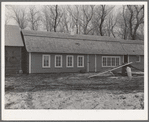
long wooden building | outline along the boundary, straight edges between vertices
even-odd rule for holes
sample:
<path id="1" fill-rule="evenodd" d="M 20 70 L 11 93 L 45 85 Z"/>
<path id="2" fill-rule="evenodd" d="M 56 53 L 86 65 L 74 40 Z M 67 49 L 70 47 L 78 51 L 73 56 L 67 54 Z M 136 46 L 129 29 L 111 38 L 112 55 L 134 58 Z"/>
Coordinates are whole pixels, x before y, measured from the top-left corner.
<path id="1" fill-rule="evenodd" d="M 24 73 L 47 73 L 68 72 L 99 72 L 120 65 L 125 62 L 133 62 L 134 66 L 140 69 L 144 69 L 144 45 L 143 41 L 137 40 L 125 40 L 108 37 L 103 36 L 85 35 L 73 35 L 62 33 L 47 32 L 43 31 L 20 30 L 18 33 L 19 35 L 18 41 L 22 44 L 18 45 L 21 52 L 17 52 L 21 55 L 20 58 L 20 68 L 16 69 L 18 70 L 22 69 Z M 7 66 L 6 64 L 6 69 L 8 69 Z M 9 52 L 7 49 L 5 51 Z M 4 45 L 7 47 L 8 45 Z M 7 26 L 6 29 L 7 31 Z"/>

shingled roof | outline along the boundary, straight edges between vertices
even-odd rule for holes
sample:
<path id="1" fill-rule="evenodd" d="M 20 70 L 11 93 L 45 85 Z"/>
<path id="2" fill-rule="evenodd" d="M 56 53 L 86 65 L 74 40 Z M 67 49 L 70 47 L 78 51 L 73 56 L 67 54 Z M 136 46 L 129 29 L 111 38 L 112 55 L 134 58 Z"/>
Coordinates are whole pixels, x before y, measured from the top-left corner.
<path id="1" fill-rule="evenodd" d="M 140 44 L 122 44 L 123 47 L 126 53 L 130 55 L 144 55 L 144 45 Z"/>
<path id="2" fill-rule="evenodd" d="M 34 52 L 53 53 L 66 53 L 85 54 L 106 54 L 117 55 L 134 54 L 134 53 L 127 51 L 127 45 L 131 45 L 128 43 L 125 44 L 122 39 L 118 39 L 109 37 L 101 36 L 82 35 L 72 35 L 61 33 L 52 33 L 50 32 L 38 31 L 22 30 L 23 35 L 26 48 L 28 52 Z M 141 46 L 141 53 L 139 51 L 139 54 L 144 54 Z M 136 54 L 138 49 L 134 49 Z M 135 45 L 139 45 L 141 44 L 137 44 Z"/>
<path id="3" fill-rule="evenodd" d="M 5 25 L 5 46 L 22 46 L 20 47 L 24 46 L 23 41 L 21 35 L 21 33 L 18 26 L 12 25 Z"/>
<path id="4" fill-rule="evenodd" d="M 132 55 L 144 55 L 144 41 L 140 40 L 121 40 L 120 43 L 121 43 L 123 48 L 127 54 Z"/>
<path id="5" fill-rule="evenodd" d="M 57 32 L 55 34 L 55 32 L 39 31 L 26 30 L 22 30 L 24 36 L 36 36 L 40 37 L 53 38 L 68 39 L 79 40 L 77 39 L 83 40 L 98 41 L 113 41 L 117 42 L 123 39 L 118 39 L 106 36 L 97 36 L 93 35 L 95 36 L 91 35 L 78 35 L 80 34 L 71 35 L 67 33 L 63 33 Z"/>
<path id="6" fill-rule="evenodd" d="M 120 40 L 121 43 L 126 44 L 137 44 L 144 45 L 144 41 L 142 40 Z"/>

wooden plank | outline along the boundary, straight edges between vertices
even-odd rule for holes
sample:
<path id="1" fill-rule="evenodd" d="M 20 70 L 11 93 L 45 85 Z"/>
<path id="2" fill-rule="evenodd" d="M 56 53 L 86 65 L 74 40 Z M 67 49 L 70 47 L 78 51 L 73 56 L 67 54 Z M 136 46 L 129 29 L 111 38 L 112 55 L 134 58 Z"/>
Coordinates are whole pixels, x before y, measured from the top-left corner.
<path id="1" fill-rule="evenodd" d="M 89 62 L 90 64 L 89 59 L 89 53 L 87 56 L 87 72 L 89 72 Z"/>
<path id="2" fill-rule="evenodd" d="M 88 78 L 94 77 L 97 76 L 101 76 L 99 75 L 104 74 L 115 70 L 128 65 L 133 63 L 131 62 L 128 63 L 123 65 L 121 65 L 119 66 L 109 70 L 105 71 L 101 73 L 99 73 L 95 75 L 89 76 Z"/>
<path id="3" fill-rule="evenodd" d="M 144 75 L 144 72 L 132 72 L 132 74 Z"/>

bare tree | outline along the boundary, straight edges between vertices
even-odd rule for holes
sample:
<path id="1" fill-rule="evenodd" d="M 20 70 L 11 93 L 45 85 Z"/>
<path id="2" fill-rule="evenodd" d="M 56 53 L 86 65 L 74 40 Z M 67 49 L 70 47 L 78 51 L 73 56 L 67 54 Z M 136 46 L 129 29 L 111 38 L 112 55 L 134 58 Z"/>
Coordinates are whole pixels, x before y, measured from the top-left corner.
<path id="1" fill-rule="evenodd" d="M 107 19 L 106 24 L 107 32 L 107 36 L 111 36 L 112 35 L 113 37 L 117 37 L 115 35 L 114 29 L 117 23 L 117 16 L 111 13 L 110 13 Z"/>
<path id="2" fill-rule="evenodd" d="M 40 13 L 38 10 L 37 11 L 35 6 L 30 6 L 29 9 L 28 18 L 27 19 L 30 25 L 29 25 L 32 31 L 33 30 L 38 30 L 38 26 L 39 28 L 41 18 Z"/>
<path id="3" fill-rule="evenodd" d="M 119 13 L 123 16 L 122 17 L 120 16 L 118 17 L 122 19 L 119 19 L 119 29 L 120 27 L 119 35 L 121 35 L 123 39 L 130 39 L 135 40 L 137 38 L 138 32 L 139 29 L 141 25 L 144 25 L 144 6 L 142 5 L 126 5 L 128 6 L 123 6 L 123 10 L 122 13 Z"/>
<path id="4" fill-rule="evenodd" d="M 74 26 L 76 30 L 76 34 L 80 34 L 81 33 L 85 34 L 89 34 L 89 33 L 92 29 L 91 22 L 94 12 L 94 5 L 76 5 L 74 6 L 68 6 L 68 9 L 67 9 L 71 17 L 71 28 L 74 28 Z"/>
<path id="5" fill-rule="evenodd" d="M 52 29 L 55 33 L 56 32 L 59 24 L 63 15 L 63 13 L 61 11 L 60 7 L 57 5 L 46 5 L 48 6 L 44 6 L 43 11 L 44 16 L 44 20 L 43 20 L 46 27 L 47 32 L 48 31 L 52 31 Z"/>
<path id="6" fill-rule="evenodd" d="M 103 36 L 104 35 L 106 31 L 105 32 L 103 27 L 106 17 L 114 7 L 115 6 L 101 5 L 100 6 L 96 6 L 95 13 L 92 23 L 93 23 L 95 29 L 93 30 L 95 31 L 97 35 L 99 35 Z"/>
<path id="7" fill-rule="evenodd" d="M 79 5 L 75 5 L 73 6 L 67 6 L 67 11 L 69 12 L 70 16 L 70 27 L 72 30 L 75 26 L 76 30 L 76 34 L 80 34 L 81 20 L 80 21 L 81 15 L 81 11 L 80 13 L 81 9 L 80 10 L 81 6 Z"/>
<path id="8" fill-rule="evenodd" d="M 118 18 L 117 22 L 118 24 L 117 23 L 118 31 L 118 37 L 119 37 L 126 40 L 129 34 L 129 30 L 127 22 L 127 17 L 125 15 L 126 6 L 123 6 L 122 11 L 119 12 L 117 16 Z"/>
<path id="9" fill-rule="evenodd" d="M 57 5 L 53 8 L 55 9 L 55 13 L 54 10 L 52 8 L 50 9 L 52 13 L 53 17 L 53 21 L 54 25 L 53 23 L 54 31 L 55 33 L 57 28 L 57 27 L 60 21 L 63 14 L 62 14 L 58 8 L 58 5 Z"/>
<path id="10" fill-rule="evenodd" d="M 83 29 L 83 34 L 86 34 L 84 35 L 89 34 L 89 32 L 94 28 L 90 25 L 92 24 L 90 23 L 94 14 L 94 5 L 83 5 L 82 8 L 83 17 L 82 20 L 81 25 Z"/>
<path id="11" fill-rule="evenodd" d="M 59 25 L 60 27 L 60 32 L 69 33 L 70 29 L 70 23 L 69 18 L 70 18 L 69 14 L 67 10 L 67 7 L 65 6 L 61 6 L 63 15 L 61 19 L 61 21 Z"/>
<path id="12" fill-rule="evenodd" d="M 139 28 L 137 29 L 136 38 L 138 40 L 144 40 L 144 24 L 140 24 Z"/>
<path id="13" fill-rule="evenodd" d="M 123 12 L 122 16 L 123 14 L 124 24 L 124 39 L 127 39 L 128 31 L 127 18 L 125 16 L 125 6 L 123 6 Z"/>
<path id="14" fill-rule="evenodd" d="M 8 15 L 5 15 L 5 25 L 7 25 L 8 24 L 10 19 Z"/>
<path id="15" fill-rule="evenodd" d="M 44 28 L 45 26 L 46 31 L 52 31 L 53 26 L 52 28 L 52 22 L 50 21 L 52 21 L 50 17 L 49 11 L 47 6 L 43 6 L 42 13 L 42 17 L 43 15 L 42 20 Z"/>
<path id="16" fill-rule="evenodd" d="M 12 12 L 10 16 L 12 18 L 15 20 L 21 29 L 25 29 L 27 26 L 27 16 L 25 8 L 21 8 L 18 6 L 8 6 L 7 8 Z"/>
<path id="17" fill-rule="evenodd" d="M 137 5 L 127 5 L 128 10 L 130 13 L 129 20 L 128 18 L 129 23 L 130 37 L 133 41 L 134 39 L 135 41 L 136 37 L 137 30 L 140 24 L 144 23 L 144 5 L 139 6 Z"/>
<path id="18" fill-rule="evenodd" d="M 5 24 L 6 26 L 9 22 L 10 19 L 10 15 L 7 4 L 5 7 Z"/>

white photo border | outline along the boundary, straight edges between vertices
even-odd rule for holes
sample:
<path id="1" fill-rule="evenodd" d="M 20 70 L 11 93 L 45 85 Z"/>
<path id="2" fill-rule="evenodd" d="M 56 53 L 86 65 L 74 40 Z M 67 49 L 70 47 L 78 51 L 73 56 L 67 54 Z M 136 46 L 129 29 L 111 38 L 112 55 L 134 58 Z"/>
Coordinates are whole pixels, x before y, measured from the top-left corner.
<path id="1" fill-rule="evenodd" d="M 148 10 L 148 6 L 147 2 L 143 1 L 144 2 L 135 2 L 129 1 L 131 2 L 126 1 L 128 2 L 2 2 L 1 5 L 1 13 L 2 17 L 1 22 L 1 56 L 3 57 L 5 56 L 4 51 L 4 38 L 5 40 L 4 32 L 5 28 L 4 27 L 5 9 L 5 5 L 11 4 L 12 5 L 37 5 L 54 4 L 58 4 L 65 5 L 67 4 L 72 5 L 77 4 L 75 5 L 82 4 L 95 4 L 118 5 L 131 4 L 129 5 L 143 4 L 145 7 L 145 12 L 144 21 L 145 19 L 144 28 L 144 43 L 144 70 L 145 70 L 144 77 L 144 110 L 81 110 L 83 109 L 75 110 L 41 110 L 37 109 L 33 110 L 23 110 L 25 109 L 17 110 L 9 110 L 4 108 L 4 104 L 5 102 L 4 98 L 5 92 L 4 93 L 5 79 L 5 67 L 4 58 L 1 58 L 1 85 L 2 92 L 1 90 L 2 102 L 1 101 L 2 110 L 2 120 L 148 120 L 148 92 L 147 94 L 148 88 L 148 22 L 147 20 L 148 16 L 147 12 Z"/>

